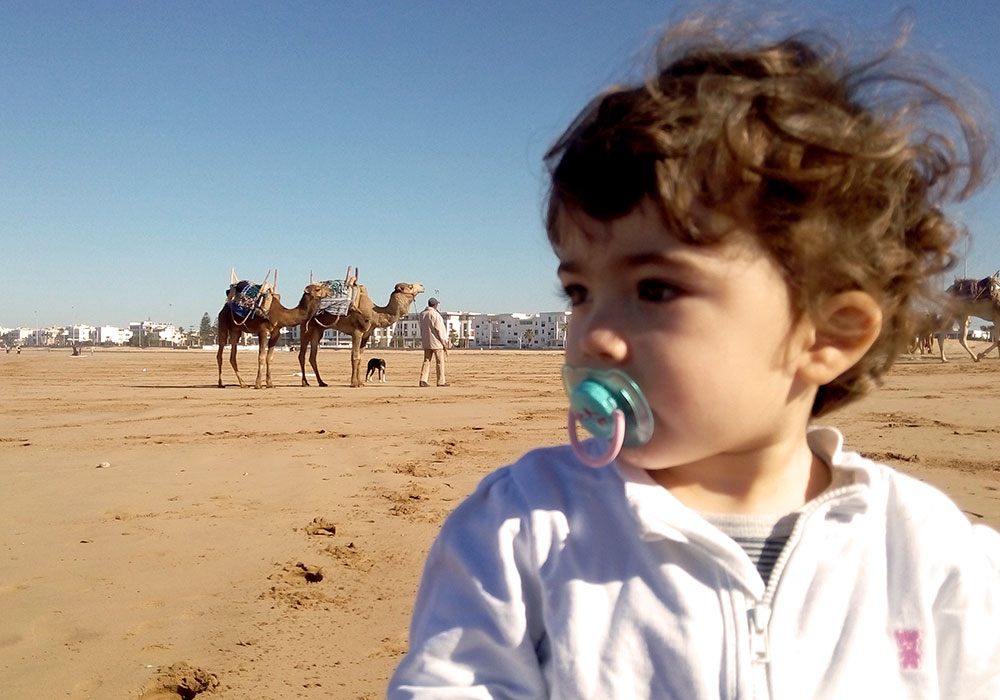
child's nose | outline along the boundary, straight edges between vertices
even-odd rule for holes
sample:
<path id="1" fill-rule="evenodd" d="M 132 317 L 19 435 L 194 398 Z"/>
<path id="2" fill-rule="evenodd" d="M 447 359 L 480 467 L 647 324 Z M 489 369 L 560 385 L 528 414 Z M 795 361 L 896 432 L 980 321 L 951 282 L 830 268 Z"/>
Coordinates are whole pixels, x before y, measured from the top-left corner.
<path id="1" fill-rule="evenodd" d="M 579 346 L 587 360 L 603 365 L 621 363 L 626 359 L 628 348 L 625 337 L 616 327 L 613 323 L 605 323 L 595 318 L 578 330 L 581 334 Z"/>

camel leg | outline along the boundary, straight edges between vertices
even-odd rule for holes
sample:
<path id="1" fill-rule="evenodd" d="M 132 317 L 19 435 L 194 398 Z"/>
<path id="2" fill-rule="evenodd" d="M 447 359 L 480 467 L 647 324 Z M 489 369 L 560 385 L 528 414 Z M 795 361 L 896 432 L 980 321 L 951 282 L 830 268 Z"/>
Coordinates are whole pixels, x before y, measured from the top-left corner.
<path id="1" fill-rule="evenodd" d="M 217 354 L 218 374 L 218 388 L 224 388 L 222 376 L 223 354 L 227 339 L 224 335 L 225 332 L 220 323 L 219 336 L 218 340 L 219 346 Z"/>
<path id="2" fill-rule="evenodd" d="M 374 328 L 369 328 L 369 330 L 362 335 L 359 345 L 358 357 L 356 364 L 352 361 L 352 369 L 357 371 L 359 386 L 366 386 L 368 382 L 363 382 L 361 379 L 362 366 L 364 362 L 363 358 L 363 354 Z"/>
<path id="3" fill-rule="evenodd" d="M 939 348 L 939 355 L 942 362 L 947 362 L 944 346 L 947 335 L 945 332 L 935 333 L 935 337 L 937 340 Z"/>
<path id="4" fill-rule="evenodd" d="M 275 387 L 272 381 L 271 369 L 271 365 L 274 349 L 281 333 L 276 332 L 273 336 L 269 338 L 265 363 L 266 375 L 266 387 L 271 388 Z"/>
<path id="5" fill-rule="evenodd" d="M 230 362 L 236 376 L 238 382 L 241 388 L 247 388 L 247 384 L 242 379 L 238 369 L 237 358 L 237 353 L 239 337 L 239 334 L 232 334 L 230 338 L 231 343 Z"/>
<path id="6" fill-rule="evenodd" d="M 966 316 L 960 330 L 959 339 L 960 344 L 968 353 L 974 362 L 979 362 L 981 356 L 978 356 L 969 348 L 967 340 L 968 331 L 971 320 L 971 317 Z"/>
<path id="7" fill-rule="evenodd" d="M 227 320 L 224 320 L 224 311 L 218 316 L 218 349 L 217 353 L 218 375 L 218 387 L 222 388 L 226 387 L 223 381 L 223 354 L 228 343 L 232 340 L 234 347 L 234 353 L 230 361 L 235 370 L 236 366 L 235 355 L 235 345 L 239 338 L 239 334 L 236 329 L 229 326 Z M 237 378 L 240 378 L 237 371 Z"/>
<path id="8" fill-rule="evenodd" d="M 298 359 L 300 367 L 301 379 L 301 386 L 309 386 L 306 376 L 305 367 L 305 357 L 307 350 L 307 346 L 311 344 L 311 339 L 307 338 L 306 331 L 303 327 L 300 331 L 300 346 L 298 354 Z"/>
<path id="9" fill-rule="evenodd" d="M 351 383 L 351 387 L 363 387 L 364 383 L 361 378 L 361 335 L 357 334 L 352 337 L 351 366 L 352 364 Z"/>
<path id="10" fill-rule="evenodd" d="M 976 361 L 986 357 L 989 352 L 996 348 L 1000 347 L 1000 342 L 994 340 L 987 348 L 976 355 Z"/>
<path id="11" fill-rule="evenodd" d="M 998 346 L 998 344 L 995 340 L 993 343 L 984 350 L 978 353 L 975 357 L 976 361 L 978 361 L 986 357 L 988 353 Z"/>
<path id="12" fill-rule="evenodd" d="M 263 378 L 267 357 L 267 337 L 263 332 L 258 335 L 258 346 L 259 350 L 258 355 L 258 368 L 254 388 L 257 389 L 261 389 L 263 385 Z"/>
<path id="13" fill-rule="evenodd" d="M 993 321 L 994 325 L 991 334 L 992 342 L 986 349 L 978 353 L 978 358 L 981 359 L 986 357 L 989 352 L 996 348 L 998 349 L 998 354 L 1000 354 L 1000 340 L 997 336 L 997 322 L 1000 318 L 994 316 Z"/>
<path id="14" fill-rule="evenodd" d="M 319 346 L 319 339 L 322 334 L 320 333 L 317 337 L 316 335 L 310 346 L 310 354 L 309 356 L 310 364 L 314 372 L 318 386 L 323 387 L 329 386 L 323 381 L 318 370 L 317 357 Z"/>

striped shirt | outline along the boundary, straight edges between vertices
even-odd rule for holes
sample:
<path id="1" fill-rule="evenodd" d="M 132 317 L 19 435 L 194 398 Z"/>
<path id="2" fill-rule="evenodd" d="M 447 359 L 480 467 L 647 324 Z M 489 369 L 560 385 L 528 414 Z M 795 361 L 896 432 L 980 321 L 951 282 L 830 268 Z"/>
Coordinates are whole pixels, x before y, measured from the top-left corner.
<path id="1" fill-rule="evenodd" d="M 745 515 L 700 512 L 701 516 L 711 524 L 738 543 L 747 554 L 756 567 L 766 586 L 768 582 L 775 563 L 787 543 L 800 512 L 783 514 Z M 845 469 L 835 472 L 833 480 L 826 490 L 830 490 L 853 483 L 853 474 Z"/>
<path id="2" fill-rule="evenodd" d="M 769 581 L 770 575 L 776 561 L 787 542 L 799 514 L 794 512 L 786 515 L 763 514 L 757 515 L 701 513 L 706 520 L 739 544 L 755 565 L 765 584 Z"/>

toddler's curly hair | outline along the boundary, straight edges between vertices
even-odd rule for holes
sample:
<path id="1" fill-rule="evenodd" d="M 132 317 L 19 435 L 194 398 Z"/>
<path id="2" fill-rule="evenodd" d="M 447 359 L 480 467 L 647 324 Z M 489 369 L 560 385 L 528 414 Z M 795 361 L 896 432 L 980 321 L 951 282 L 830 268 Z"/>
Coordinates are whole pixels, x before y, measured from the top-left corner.
<path id="1" fill-rule="evenodd" d="M 741 217 L 784 273 L 796 313 L 810 313 L 832 295 L 849 290 L 864 290 L 877 300 L 883 311 L 883 329 L 873 346 L 855 366 L 819 390 L 811 413 L 817 417 L 867 393 L 876 385 L 912 337 L 918 317 L 939 294 L 937 277 L 954 265 L 953 247 L 963 231 L 940 208 L 947 199 L 968 197 L 983 181 L 989 143 L 968 105 L 975 104 L 939 87 L 932 71 L 903 54 L 905 35 L 886 53 L 860 65 L 851 65 L 838 43 L 822 33 L 802 33 L 766 43 L 705 14 L 687 18 L 664 35 L 657 48 L 655 74 L 642 84 L 614 88 L 600 95 L 585 108 L 544 157 L 551 177 L 546 226 L 551 244 L 558 250 L 562 233 L 559 218 L 577 211 L 604 222 L 626 215 L 646 197 L 656 204 L 666 229 L 688 244 L 713 245 L 730 232 L 698 229 L 689 215 L 692 201 Z M 952 87 L 977 97 L 969 87 L 955 82 Z"/>

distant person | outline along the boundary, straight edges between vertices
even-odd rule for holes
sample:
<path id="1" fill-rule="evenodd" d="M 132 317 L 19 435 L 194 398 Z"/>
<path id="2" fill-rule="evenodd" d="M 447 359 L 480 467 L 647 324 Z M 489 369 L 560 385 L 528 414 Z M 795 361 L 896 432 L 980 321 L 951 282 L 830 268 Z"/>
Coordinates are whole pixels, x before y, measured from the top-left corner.
<path id="1" fill-rule="evenodd" d="M 410 626 L 409 647 L 389 683 L 388 700 L 447 698 L 896 699 L 1000 699 L 1000 535 L 970 518 L 933 486 L 848 449 L 829 416 L 872 391 L 904 349 L 924 300 L 941 298 L 938 279 L 953 265 L 961 228 L 945 212 L 953 194 L 968 196 L 981 184 L 989 137 L 971 116 L 961 83 L 944 83 L 922 63 L 909 63 L 900 45 L 869 60 L 818 31 L 775 36 L 776 25 L 710 3 L 662 37 L 650 79 L 608 88 L 584 109 L 545 155 L 550 177 L 546 227 L 572 313 L 562 374 L 568 395 L 568 445 L 538 448 L 487 476 L 446 520 L 428 554 Z M 581 443 L 577 421 L 596 437 Z"/>
<path id="2" fill-rule="evenodd" d="M 437 309 L 439 301 L 433 297 L 428 300 L 428 306 L 419 316 L 422 344 L 424 354 L 421 371 L 419 386 L 424 387 L 430 386 L 428 382 L 430 370 L 431 360 L 435 362 L 437 386 L 449 386 L 446 377 L 445 365 L 449 344 L 447 337 L 447 330 L 442 317 Z"/>

